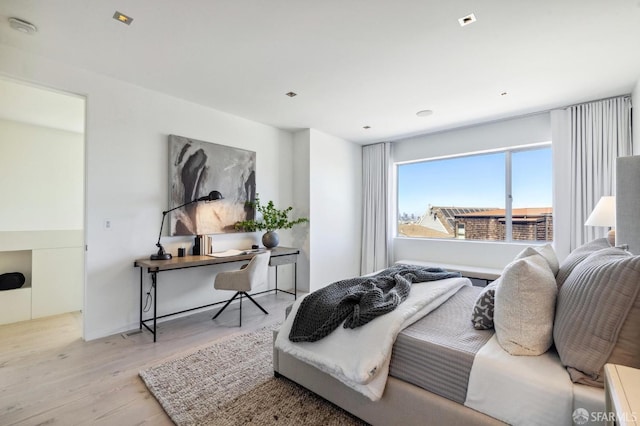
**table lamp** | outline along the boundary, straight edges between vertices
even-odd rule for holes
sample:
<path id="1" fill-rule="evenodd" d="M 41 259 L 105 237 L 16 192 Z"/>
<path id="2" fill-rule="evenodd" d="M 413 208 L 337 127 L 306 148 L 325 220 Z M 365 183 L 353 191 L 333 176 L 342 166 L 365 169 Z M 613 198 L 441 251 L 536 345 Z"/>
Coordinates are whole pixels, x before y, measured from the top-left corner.
<path id="1" fill-rule="evenodd" d="M 175 210 L 197 202 L 206 201 L 210 201 L 219 200 L 224 198 L 219 191 L 212 191 L 206 196 L 204 196 L 165 211 L 163 211 L 163 215 L 158 239 L 156 245 L 158 248 L 158 252 L 150 256 L 150 260 L 167 260 L 172 259 L 171 253 L 166 253 L 163 247 L 160 242 L 164 223 L 166 215 L 170 212 Z"/>
<path id="2" fill-rule="evenodd" d="M 616 207 L 615 196 L 603 196 L 598 202 L 585 223 L 586 226 L 591 226 L 610 227 L 607 237 L 610 245 L 615 247 L 615 232 L 614 228 L 616 224 Z"/>

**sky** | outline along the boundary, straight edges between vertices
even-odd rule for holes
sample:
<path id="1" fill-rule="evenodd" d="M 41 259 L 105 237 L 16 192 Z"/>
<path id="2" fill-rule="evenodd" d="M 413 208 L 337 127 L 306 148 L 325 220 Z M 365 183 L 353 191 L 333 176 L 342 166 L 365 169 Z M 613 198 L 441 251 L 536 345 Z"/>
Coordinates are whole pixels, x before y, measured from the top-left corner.
<path id="1" fill-rule="evenodd" d="M 433 206 L 460 207 L 486 207 L 505 208 L 505 152 L 452 158 L 398 165 L 398 214 L 420 215 L 424 214 L 429 204 Z M 513 152 L 512 157 L 512 178 L 513 208 L 528 207 L 552 207 L 552 171 L 551 146 L 540 149 Z"/>

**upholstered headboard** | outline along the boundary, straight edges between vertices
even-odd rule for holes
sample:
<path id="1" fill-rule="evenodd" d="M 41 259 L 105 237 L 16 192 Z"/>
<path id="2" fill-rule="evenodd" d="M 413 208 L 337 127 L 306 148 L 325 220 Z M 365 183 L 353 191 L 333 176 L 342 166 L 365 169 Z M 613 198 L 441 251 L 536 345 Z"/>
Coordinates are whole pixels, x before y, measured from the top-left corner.
<path id="1" fill-rule="evenodd" d="M 640 156 L 617 157 L 616 168 L 616 245 L 620 245 L 625 244 L 629 246 L 629 251 L 635 255 L 640 255 Z"/>

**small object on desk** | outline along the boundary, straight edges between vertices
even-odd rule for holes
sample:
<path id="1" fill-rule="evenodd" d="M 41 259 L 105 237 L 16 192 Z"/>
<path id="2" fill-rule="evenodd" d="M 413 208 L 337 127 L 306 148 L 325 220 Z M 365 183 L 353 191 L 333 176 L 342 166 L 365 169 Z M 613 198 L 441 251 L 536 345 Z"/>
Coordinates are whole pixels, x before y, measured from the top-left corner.
<path id="1" fill-rule="evenodd" d="M 194 242 L 192 254 L 195 255 L 199 255 L 201 254 L 200 247 L 200 243 L 201 239 L 199 235 L 194 238 Z"/>
<path id="2" fill-rule="evenodd" d="M 254 244 L 254 245 L 251 246 L 252 249 L 255 250 L 259 249 L 259 246 Z"/>
<path id="3" fill-rule="evenodd" d="M 257 249 L 243 250 L 233 249 L 229 249 L 224 251 L 207 254 L 207 256 L 216 257 L 221 257 L 219 258 L 226 257 L 244 255 L 263 252 L 265 250 Z"/>
<path id="4" fill-rule="evenodd" d="M 185 248 L 181 247 L 178 250 L 178 257 L 184 257 L 185 255 Z"/>
<path id="5" fill-rule="evenodd" d="M 208 256 L 215 257 L 229 257 L 247 254 L 247 252 L 242 250 L 233 249 L 229 249 L 224 251 L 211 253 L 212 254 L 208 254 Z"/>

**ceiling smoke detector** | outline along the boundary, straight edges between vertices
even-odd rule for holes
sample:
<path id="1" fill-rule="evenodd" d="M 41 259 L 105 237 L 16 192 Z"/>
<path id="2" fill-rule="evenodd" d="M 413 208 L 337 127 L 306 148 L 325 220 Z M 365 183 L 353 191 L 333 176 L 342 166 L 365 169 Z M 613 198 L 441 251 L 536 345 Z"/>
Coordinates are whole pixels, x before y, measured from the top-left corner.
<path id="1" fill-rule="evenodd" d="M 473 23 L 476 22 L 476 18 L 474 14 L 472 13 L 464 17 L 458 19 L 459 24 L 463 27 L 465 26 Z"/>
<path id="2" fill-rule="evenodd" d="M 37 32 L 37 27 L 29 22 L 15 17 L 9 17 L 8 20 L 12 29 L 28 34 L 33 34 Z"/>

